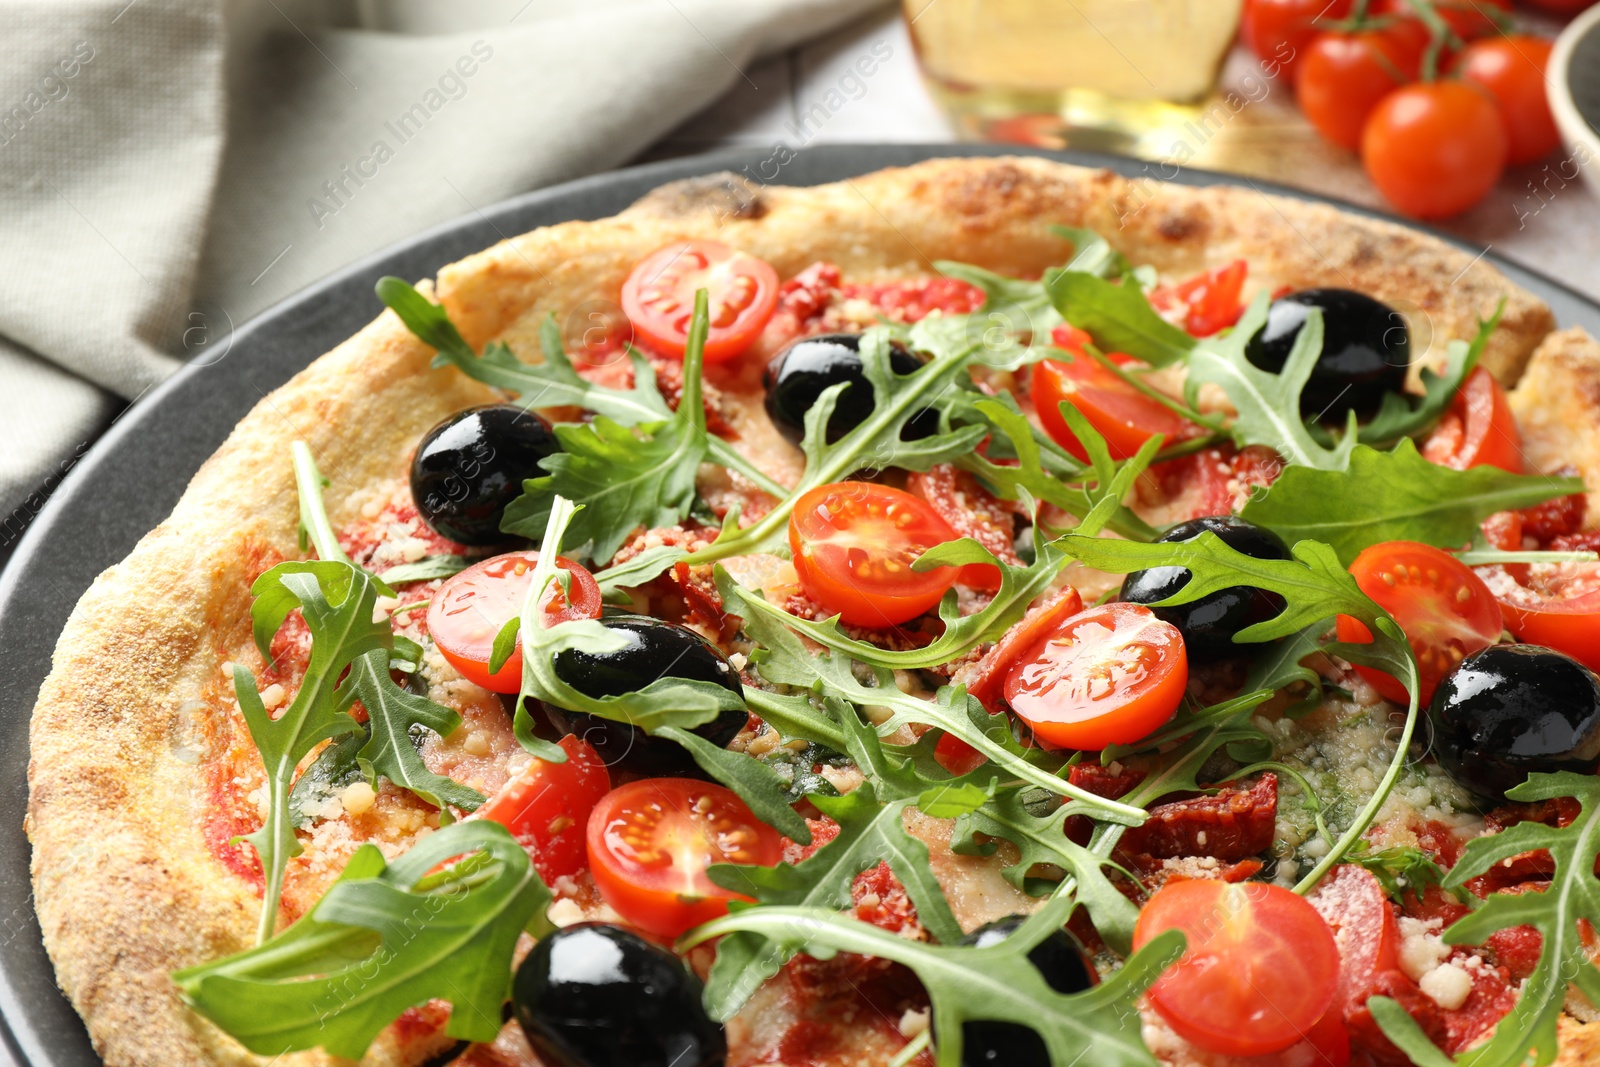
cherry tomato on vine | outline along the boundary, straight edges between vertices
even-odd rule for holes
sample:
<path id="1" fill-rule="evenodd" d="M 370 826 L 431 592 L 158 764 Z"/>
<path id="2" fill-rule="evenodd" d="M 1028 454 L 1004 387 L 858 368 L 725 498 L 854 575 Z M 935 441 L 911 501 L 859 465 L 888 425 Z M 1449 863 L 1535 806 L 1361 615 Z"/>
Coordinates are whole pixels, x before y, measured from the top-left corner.
<path id="1" fill-rule="evenodd" d="M 1179 630 L 1140 605 L 1111 602 L 1073 615 L 1021 653 L 1005 675 L 1003 692 L 1012 710 L 1046 743 L 1062 747 L 1090 750 L 1141 740 L 1170 719 L 1181 702 L 1188 679 L 1187 653 Z"/>
<path id="2" fill-rule="evenodd" d="M 1236 323 L 1243 310 L 1240 297 L 1248 271 L 1247 261 L 1239 259 L 1212 270 L 1201 273 L 1171 287 L 1161 286 L 1151 291 L 1149 298 L 1153 306 L 1163 311 L 1180 303 L 1186 306 L 1184 329 L 1194 337 L 1208 337 Z"/>
<path id="3" fill-rule="evenodd" d="M 1313 126 L 1329 141 L 1354 151 L 1360 147 L 1364 125 L 1376 107 L 1389 94 L 1418 76 L 1426 35 L 1419 41 L 1412 23 L 1402 22 L 1382 30 L 1324 33 L 1315 38 L 1308 47 L 1296 73 L 1296 95 L 1299 106 Z"/>
<path id="4" fill-rule="evenodd" d="M 1319 25 L 1341 19 L 1348 15 L 1352 6 L 1351 0 L 1246 0 L 1241 21 L 1242 40 L 1257 55 L 1268 75 L 1280 75 L 1286 79 L 1293 79 L 1298 64 L 1312 41 L 1320 31 Z"/>
<path id="5" fill-rule="evenodd" d="M 739 356 L 760 335 L 776 306 L 780 279 L 767 262 L 716 241 L 697 239 L 668 244 L 647 256 L 634 267 L 622 286 L 621 305 L 638 334 L 664 353 L 683 356 L 697 289 L 709 290 L 709 330 L 704 349 L 704 362 L 717 363 Z"/>
<path id="6" fill-rule="evenodd" d="M 1431 462 L 1458 470 L 1465 470 L 1475 466 L 1490 465 L 1518 474 L 1523 468 L 1521 436 L 1504 390 L 1486 369 L 1478 366 L 1468 377 L 1439 423 L 1422 444 L 1421 454 Z"/>
<path id="7" fill-rule="evenodd" d="M 1553 42 L 1533 36 L 1514 35 L 1477 41 L 1468 45 L 1456 60 L 1454 67 L 1456 73 L 1485 87 L 1496 98 L 1508 137 L 1508 165 L 1532 163 L 1560 147 L 1561 137 L 1551 111 L 1545 84 L 1545 73 Z"/>
<path id="8" fill-rule="evenodd" d="M 585 867 L 587 827 L 593 808 L 610 791 L 610 778 L 604 762 L 588 743 L 570 734 L 558 743 L 568 758 L 563 764 L 534 759 L 473 814 L 472 818 L 485 818 L 504 825 L 530 852 L 534 865 L 546 883 L 577 873 Z"/>
<path id="9" fill-rule="evenodd" d="M 1435 0 L 1434 10 L 1456 35 L 1468 42 L 1499 33 L 1499 23 L 1512 12 L 1512 0 Z M 1377 0 L 1368 7 L 1369 14 L 1394 16 L 1416 22 L 1415 12 L 1408 0 Z"/>
<path id="10" fill-rule="evenodd" d="M 1426 707 L 1441 679 L 1467 656 L 1498 642 L 1503 628 L 1500 608 L 1486 584 L 1463 563 L 1437 548 L 1417 542 L 1395 541 L 1370 546 L 1358 555 L 1349 570 L 1363 592 L 1396 619 L 1415 655 L 1420 681 L 1419 703 Z M 1409 694 L 1399 680 L 1382 671 L 1357 664 L 1356 670 L 1384 697 L 1404 706 Z M 1343 615 L 1336 622 L 1339 640 L 1357 643 L 1370 642 L 1372 635 L 1363 622 Z"/>
<path id="11" fill-rule="evenodd" d="M 1507 156 L 1508 138 L 1495 101 L 1482 87 L 1470 82 L 1444 81 L 1404 86 L 1383 99 L 1373 111 L 1362 135 L 1362 158 L 1367 173 L 1384 196 L 1403 213 L 1422 219 L 1442 218 L 1462 212 L 1482 199 L 1501 177 Z"/>
<path id="12" fill-rule="evenodd" d="M 499 671 L 489 674 L 493 642 L 507 622 L 521 613 L 540 554 L 531 550 L 507 553 L 475 564 L 445 580 L 429 605 L 427 619 L 428 630 L 443 656 L 470 682 L 499 693 L 516 693 L 520 689 L 523 665 L 520 635 L 515 650 Z M 570 574 L 570 605 L 555 580 L 545 591 L 544 605 L 547 622 L 552 625 L 569 620 L 599 618 L 603 599 L 593 575 L 581 565 L 559 556 L 556 565 Z"/>
<path id="13" fill-rule="evenodd" d="M 1041 424 L 1052 439 L 1077 458 L 1086 461 L 1089 455 L 1060 412 L 1059 406 L 1064 400 L 1079 411 L 1105 439 L 1113 460 L 1131 458 L 1149 438 L 1161 433 L 1169 444 L 1190 435 L 1194 427 L 1189 421 L 1142 393 L 1097 362 L 1081 354 L 1070 363 L 1048 359 L 1033 366 L 1030 391 Z"/>
<path id="14" fill-rule="evenodd" d="M 1600 674 L 1600 563 L 1539 564 L 1517 568 L 1520 574 L 1514 577 L 1504 566 L 1477 569 L 1499 602 L 1508 629 L 1522 642 L 1541 645 L 1568 655 Z"/>
<path id="15" fill-rule="evenodd" d="M 1595 2 L 1595 0 L 1528 0 L 1534 6 L 1551 13 L 1559 15 L 1571 15 L 1585 10 Z"/>
<path id="16" fill-rule="evenodd" d="M 817 487 L 802 495 L 793 508 L 788 535 L 794 564 L 802 589 L 813 600 L 851 625 L 878 627 L 898 625 L 931 610 L 956 580 L 959 568 L 944 565 L 919 572 L 911 566 L 927 549 L 957 538 L 953 530 L 926 501 L 901 490 L 865 482 L 841 482 Z"/>
<path id="17" fill-rule="evenodd" d="M 628 922 L 649 933 L 669 939 L 727 912 L 728 900 L 750 899 L 715 884 L 708 876 L 707 867 L 720 863 L 773 866 L 783 858 L 783 837 L 756 817 L 735 793 L 717 784 L 687 779 L 644 779 L 615 788 L 596 805 L 587 824 L 587 852 L 593 879 L 604 900 Z"/>
<path id="18" fill-rule="evenodd" d="M 1332 1006 L 1339 987 L 1340 959 L 1332 932 L 1315 908 L 1290 890 L 1263 882 L 1228 883 L 1218 880 L 1168 881 L 1142 908 L 1133 936 L 1136 950 L 1166 930 L 1181 929 L 1188 943 L 1178 962 L 1159 977 L 1147 993 L 1151 1003 L 1178 1034 L 1206 1051 L 1235 1056 L 1265 1055 L 1286 1049 L 1312 1034 Z"/>

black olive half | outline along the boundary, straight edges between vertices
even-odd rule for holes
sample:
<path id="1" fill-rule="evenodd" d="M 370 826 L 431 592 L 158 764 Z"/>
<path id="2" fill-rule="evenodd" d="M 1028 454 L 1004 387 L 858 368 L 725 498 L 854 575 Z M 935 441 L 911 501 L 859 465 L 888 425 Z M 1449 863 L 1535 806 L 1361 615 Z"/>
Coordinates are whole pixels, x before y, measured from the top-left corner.
<path id="1" fill-rule="evenodd" d="M 1522 783 L 1530 773 L 1568 771 L 1592 774 L 1600 760 L 1600 679 L 1581 664 L 1562 653 L 1532 645 L 1500 645 L 1469 655 L 1445 677 L 1435 692 L 1429 709 L 1434 726 L 1434 752 L 1442 766 L 1471 791 L 1492 801 L 1503 801 L 1507 790 Z"/>
<path id="2" fill-rule="evenodd" d="M 435 426 L 422 439 L 413 458 L 410 477 L 412 494 L 421 517 L 438 534 L 460 543 L 474 545 L 498 544 L 509 539 L 499 528 L 507 504 L 521 495 L 524 479 L 543 476 L 539 460 L 561 449 L 548 421 L 516 405 L 498 404 L 465 409 Z"/>
<path id="3" fill-rule="evenodd" d="M 1342 426 L 1351 410 L 1364 420 L 1377 412 L 1385 392 L 1403 392 L 1410 360 L 1409 332 L 1403 317 L 1392 308 L 1364 294 L 1347 289 L 1319 288 L 1290 293 L 1272 301 L 1265 326 L 1247 342 L 1245 357 L 1256 367 L 1276 373 L 1282 371 L 1310 308 L 1322 309 L 1325 333 L 1322 350 L 1301 395 L 1301 415 Z"/>
<path id="4" fill-rule="evenodd" d="M 962 1024 L 963 1067 L 1050 1067 L 1050 1058 L 1044 1042 L 1034 1030 L 1014 1023 L 994 1021 L 973 1021 Z M 1062 930 L 1053 933 L 1029 952 L 1028 958 L 1051 988 L 1059 993 L 1068 994 L 1086 990 L 1095 983 L 1096 977 L 1083 949 L 1071 935 Z M 988 948 L 1012 935 L 1022 924 L 1025 916 L 1007 917 L 985 925 L 963 938 L 961 944 Z"/>
<path id="5" fill-rule="evenodd" d="M 1234 635 L 1252 624 L 1272 618 L 1283 609 L 1283 600 L 1277 594 L 1251 587 L 1241 586 L 1219 590 L 1186 604 L 1152 608 L 1153 613 L 1180 629 L 1190 657 L 1224 657 L 1245 651 L 1233 642 Z M 1288 548 L 1275 533 L 1230 515 L 1203 517 L 1178 524 L 1159 537 L 1159 542 L 1188 542 L 1209 531 L 1236 550 L 1257 559 L 1290 559 Z M 1192 575 L 1185 567 L 1165 566 L 1129 573 L 1121 588 L 1121 600 L 1149 606 L 1174 594 L 1186 586 Z"/>
<path id="6" fill-rule="evenodd" d="M 838 397 L 826 429 L 826 441 L 834 442 L 867 419 L 875 411 L 874 393 L 865 376 L 860 352 L 861 334 L 837 333 L 795 339 L 772 360 L 764 374 L 767 412 L 780 433 L 797 444 L 803 439 L 805 416 L 828 387 L 841 383 L 850 383 Z M 902 439 L 913 440 L 931 436 L 938 428 L 937 413 L 926 409 L 913 416 L 903 428 Z M 896 343 L 890 351 L 890 368 L 898 375 L 910 374 L 922 365 L 915 355 Z"/>
<path id="7" fill-rule="evenodd" d="M 516 971 L 512 994 L 515 1016 L 541 1062 L 552 1067 L 720 1067 L 726 1062 L 727 1046 L 723 1028 L 709 1019 L 701 1003 L 702 985 L 676 955 L 619 926 L 583 922 L 560 930 L 540 940 Z"/>
<path id="8" fill-rule="evenodd" d="M 555 655 L 555 672 L 573 688 L 590 697 L 618 696 L 642 690 L 661 676 L 716 683 L 742 696 L 743 690 L 735 670 L 721 651 L 688 628 L 641 616 L 614 616 L 601 619 L 602 625 L 631 639 L 627 648 L 601 656 L 571 649 Z M 646 776 L 705 777 L 682 745 L 665 738 L 653 738 L 626 723 L 543 704 L 545 713 L 558 732 L 575 734 L 590 743 L 607 766 Z M 730 708 L 711 721 L 694 728 L 693 732 L 725 748 L 748 722 L 748 713 Z"/>

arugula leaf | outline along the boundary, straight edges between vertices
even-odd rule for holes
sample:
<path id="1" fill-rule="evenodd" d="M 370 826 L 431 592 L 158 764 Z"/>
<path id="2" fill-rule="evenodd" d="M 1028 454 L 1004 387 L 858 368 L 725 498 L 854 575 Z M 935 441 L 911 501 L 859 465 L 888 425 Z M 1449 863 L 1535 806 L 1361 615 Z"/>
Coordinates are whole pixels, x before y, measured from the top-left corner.
<path id="1" fill-rule="evenodd" d="M 1585 491 L 1582 479 L 1519 475 L 1486 465 L 1459 471 L 1430 462 L 1419 455 L 1413 442 L 1407 437 L 1388 453 L 1359 444 L 1350 452 L 1348 466 L 1340 471 L 1289 465 L 1271 486 L 1258 489 L 1239 514 L 1247 520 L 1272 529 L 1288 543 L 1309 539 L 1329 544 L 1346 565 L 1370 545 L 1393 540 L 1419 541 L 1447 549 L 1464 547 L 1480 535 L 1480 522 L 1495 512 L 1528 507 L 1556 497 Z"/>
<path id="2" fill-rule="evenodd" d="M 1294 636 L 1313 626 L 1325 626 L 1338 615 L 1348 615 L 1364 623 L 1375 638 L 1370 644 L 1332 643 L 1327 649 L 1348 660 L 1383 670 L 1401 680 L 1412 695 L 1395 754 L 1375 791 L 1343 835 L 1295 889 L 1308 892 L 1367 831 L 1403 770 L 1419 715 L 1417 669 L 1408 641 L 1391 616 L 1362 593 L 1329 546 L 1304 540 L 1291 547 L 1292 560 L 1259 560 L 1234 550 L 1214 534 L 1206 532 L 1191 542 L 1143 544 L 1067 533 L 1056 542 L 1069 555 L 1098 570 L 1121 574 L 1157 566 L 1178 566 L 1190 570 L 1191 580 L 1160 606 L 1187 603 L 1222 589 L 1244 585 L 1279 593 L 1286 603 L 1279 615 L 1246 628 L 1234 637 L 1237 642 L 1259 642 Z"/>
<path id="3" fill-rule="evenodd" d="M 305 811 L 308 805 L 321 802 L 333 793 L 357 781 L 365 780 L 365 775 L 356 755 L 366 743 L 370 732 L 362 724 L 358 730 L 338 738 L 322 750 L 313 762 L 294 782 L 289 799 L 289 811 L 292 824 L 298 828 L 306 828 L 315 816 Z"/>
<path id="4" fill-rule="evenodd" d="M 1363 443 L 1377 445 L 1396 443 L 1402 438 L 1420 433 L 1432 427 L 1448 408 L 1467 377 L 1477 365 L 1486 346 L 1503 313 L 1505 302 L 1503 297 L 1490 319 L 1479 323 L 1479 329 L 1470 343 L 1454 339 L 1447 345 L 1445 366 L 1442 375 L 1425 366 L 1421 371 L 1422 397 L 1385 393 L 1378 414 L 1360 428 L 1358 439 Z M 1325 429 L 1315 426 L 1310 429 L 1320 440 L 1329 437 Z"/>
<path id="5" fill-rule="evenodd" d="M 745 907 L 689 932 L 680 944 L 686 949 L 711 939 L 740 932 L 764 935 L 792 953 L 803 951 L 826 957 L 839 950 L 900 962 L 915 973 L 931 997 L 938 1067 L 959 1067 L 962 1061 L 962 1025 L 970 1021 L 1008 1022 L 1036 1031 L 1044 1043 L 1053 1065 L 1093 1064 L 1097 1067 L 1155 1067 L 1156 1061 L 1141 1041 L 1137 997 L 1181 951 L 1183 938 L 1177 930 L 1164 933 L 1133 955 L 1114 976 L 1084 992 L 1066 995 L 1053 991 L 1026 957 L 1032 948 L 1063 925 L 1076 901 L 1064 892 L 1028 918 L 1013 935 L 987 948 L 928 944 L 903 938 L 874 926 L 818 908 L 799 906 Z"/>
<path id="6" fill-rule="evenodd" d="M 1253 660 L 1242 689 L 1245 693 L 1257 690 L 1278 691 L 1299 683 L 1306 683 L 1307 689 L 1304 696 L 1292 706 L 1283 710 L 1286 718 L 1297 719 L 1320 707 L 1324 698 L 1323 676 L 1303 663 L 1309 657 L 1323 652 L 1323 636 L 1327 627 L 1318 622 L 1259 650 Z"/>
<path id="7" fill-rule="evenodd" d="M 833 797 L 813 795 L 812 802 L 840 827 L 837 836 L 800 863 L 766 867 L 716 863 L 706 872 L 714 883 L 767 904 L 810 907 L 832 911 L 849 905 L 855 877 L 885 859 L 915 905 L 920 923 L 935 937 L 944 942 L 958 941 L 962 932 L 931 870 L 927 846 L 904 829 L 904 813 L 932 788 L 946 784 L 925 779 L 909 763 L 886 752 L 876 734 L 846 703 L 831 699 L 824 702 L 843 731 L 847 752 L 870 779 L 849 794 Z M 731 1014 L 793 955 L 783 944 L 752 933 L 733 935 L 721 942 L 704 993 L 709 1011 L 720 1017 Z"/>
<path id="8" fill-rule="evenodd" d="M 1355 413 L 1351 412 L 1347 431 L 1336 445 L 1326 448 L 1303 422 L 1300 413 L 1300 396 L 1321 352 L 1325 329 L 1320 309 L 1310 309 L 1281 372 L 1276 374 L 1253 366 L 1245 355 L 1246 344 L 1265 325 L 1270 299 L 1265 292 L 1257 295 L 1232 331 L 1199 342 L 1190 355 L 1185 397 L 1191 407 L 1196 406 L 1199 388 L 1205 383 L 1221 386 L 1238 414 L 1228 429 L 1238 446 L 1263 445 L 1273 448 L 1290 463 L 1326 470 L 1345 470 L 1357 441 Z"/>
<path id="9" fill-rule="evenodd" d="M 784 835 L 802 845 L 811 843 L 811 833 L 805 821 L 793 808 L 786 794 L 786 783 L 766 764 L 744 753 L 725 749 L 700 736 L 673 726 L 666 726 L 656 729 L 656 735 L 666 737 L 683 746 L 703 770 L 738 795 L 758 818 Z"/>
<path id="10" fill-rule="evenodd" d="M 391 585 L 425 581 L 448 577 L 465 569 L 484 557 L 473 557 L 449 554 L 427 556 L 412 563 L 402 563 L 387 569 L 378 575 L 379 580 Z"/>
<path id="11" fill-rule="evenodd" d="M 460 714 L 397 686 L 389 674 L 389 652 L 380 648 L 352 660 L 347 685 L 366 708 L 369 718 L 369 737 L 357 754 L 369 783 L 375 786 L 379 774 L 445 812 L 448 805 L 468 811 L 476 810 L 486 799 L 481 793 L 428 770 L 411 739 L 411 727 L 420 725 L 445 738 L 461 724 Z"/>
<path id="12" fill-rule="evenodd" d="M 625 563 L 610 566 L 593 574 L 606 603 L 632 603 L 627 590 L 640 587 L 673 567 L 689 553 L 679 546 L 659 545 L 645 550 Z"/>
<path id="13" fill-rule="evenodd" d="M 600 414 L 592 422 L 556 425 L 554 432 L 563 449 L 539 461 L 550 474 L 524 482 L 524 494 L 509 504 L 500 527 L 509 533 L 536 539 L 548 524 L 552 498 L 562 496 L 584 505 L 567 532 L 569 554 L 588 560 L 609 560 L 639 527 L 673 526 L 687 515 L 697 500 L 696 475 L 709 446 L 701 395 L 702 350 L 709 327 L 707 291 L 698 290 L 688 332 L 681 399 L 675 414 L 666 420 L 627 427 Z"/>
<path id="14" fill-rule="evenodd" d="M 414 335 L 437 350 L 435 365 L 452 365 L 470 377 L 518 395 L 519 401 L 527 408 L 578 407 L 630 427 L 672 419 L 673 412 L 656 387 L 654 375 L 647 361 L 631 348 L 628 355 L 634 371 L 634 387 L 625 391 L 592 384 L 576 372 L 567 356 L 553 313 L 542 326 L 540 336 L 544 362 L 538 365 L 522 363 L 503 342 L 491 342 L 480 356 L 465 342 L 443 308 L 429 301 L 402 279 L 387 275 L 376 284 L 377 295 L 402 321 Z M 713 436 L 707 441 L 710 458 L 718 464 L 741 473 L 763 491 L 781 498 L 788 491 L 743 457 L 731 444 Z"/>
<path id="15" fill-rule="evenodd" d="M 1528 924 L 1539 931 L 1543 941 L 1537 968 L 1526 981 L 1514 1008 L 1496 1024 L 1491 1039 L 1462 1053 L 1455 1062 L 1466 1067 L 1521 1067 L 1531 1056 L 1536 1064 L 1549 1064 L 1557 1056 L 1557 1028 L 1570 982 L 1593 1003 L 1600 1003 L 1600 973 L 1583 944 L 1579 921 L 1600 922 L 1600 879 L 1594 874 L 1600 854 L 1600 778 L 1564 772 L 1553 774 L 1536 773 L 1506 794 L 1512 800 L 1529 802 L 1571 796 L 1581 804 L 1579 816 L 1567 827 L 1557 828 L 1534 822 L 1523 822 L 1496 834 L 1473 839 L 1441 883 L 1445 889 L 1460 889 L 1471 879 L 1525 851 L 1547 849 L 1555 862 L 1555 872 L 1544 892 L 1492 894 L 1474 911 L 1444 930 L 1446 944 L 1481 944 L 1496 931 Z M 1420 1050 L 1419 1062 L 1448 1062 L 1399 1006 L 1380 1010 L 1378 997 L 1369 1002 L 1385 1033 L 1403 1048 Z"/>
<path id="16" fill-rule="evenodd" d="M 1185 361 L 1196 346 L 1195 338 L 1163 319 L 1151 306 L 1142 289 L 1131 279 L 1125 277 L 1119 285 L 1092 273 L 1069 268 L 1046 272 L 1044 286 L 1055 308 L 1072 324 L 1088 332 L 1101 350 L 1128 353 L 1156 367 L 1164 367 Z"/>
<path id="17" fill-rule="evenodd" d="M 1387 895 L 1403 905 L 1405 893 L 1414 892 L 1420 897 L 1428 886 L 1441 886 L 1445 872 L 1428 854 L 1414 847 L 1397 846 L 1375 851 L 1364 840 L 1348 853 L 1346 859 L 1365 868 L 1377 878 Z M 1466 896 L 1470 898 L 1470 894 L 1463 892 L 1457 897 Z"/>
<path id="18" fill-rule="evenodd" d="M 941 412 L 941 423 L 948 426 L 948 411 L 970 401 L 969 364 L 983 350 L 983 339 L 968 336 L 960 326 L 934 317 L 915 324 L 907 334 L 914 349 L 932 353 L 931 360 L 905 375 L 897 374 L 890 365 L 891 342 L 898 333 L 887 327 L 875 327 L 863 333 L 859 348 L 864 376 L 874 392 L 874 411 L 864 421 L 831 444 L 826 438 L 826 427 L 846 382 L 827 388 L 806 415 L 802 447 L 806 461 L 805 471 L 796 487 L 762 518 L 746 528 L 725 528 L 713 544 L 686 557 L 694 565 L 752 553 L 786 551 L 786 529 L 796 500 L 811 488 L 843 480 L 863 469 L 901 468 L 921 471 L 971 452 L 991 430 L 985 425 L 970 425 L 907 442 L 900 437 L 907 422 L 927 408 Z"/>
<path id="19" fill-rule="evenodd" d="M 521 932 L 541 915 L 552 899 L 523 849 L 502 826 L 489 821 L 459 822 L 428 835 L 390 865 L 371 843 L 357 850 L 336 882 L 304 918 L 257 948 L 175 973 L 172 977 L 186 1003 L 258 1055 L 273 1056 L 320 1046 L 336 1057 L 361 1058 L 379 1032 L 406 1009 L 437 998 L 452 1002 L 444 1033 L 462 1040 L 491 1041 L 501 1029 L 501 1007 L 507 995 L 513 952 Z M 467 856 L 440 875 L 428 875 L 435 865 Z"/>

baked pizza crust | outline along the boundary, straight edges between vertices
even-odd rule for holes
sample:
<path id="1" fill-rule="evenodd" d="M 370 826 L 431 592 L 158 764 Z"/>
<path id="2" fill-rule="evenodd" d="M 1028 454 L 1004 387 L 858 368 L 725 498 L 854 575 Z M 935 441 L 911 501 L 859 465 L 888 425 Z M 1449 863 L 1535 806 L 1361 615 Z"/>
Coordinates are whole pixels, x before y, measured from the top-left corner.
<path id="1" fill-rule="evenodd" d="M 305 439 L 333 484 L 326 501 L 336 529 L 354 521 L 359 489 L 400 476 L 421 433 L 452 411 L 493 398 L 490 391 L 453 370 L 429 370 L 430 351 L 387 313 L 260 402 L 197 474 L 171 516 L 83 595 L 60 639 L 32 721 L 29 815 L 36 908 L 59 983 L 85 1020 L 96 1048 L 111 1066 L 264 1063 L 181 1006 L 167 973 L 248 946 L 260 899 L 219 861 L 201 833 L 208 797 L 201 768 L 218 741 L 216 679 L 226 654 L 248 646 L 248 586 L 266 560 L 296 555 L 297 506 L 288 445 Z M 503 338 L 523 359 L 536 360 L 538 324 L 554 310 L 574 337 L 590 323 L 573 309 L 614 296 L 634 261 L 673 238 L 714 236 L 770 261 L 784 277 L 825 258 L 856 280 L 930 273 L 933 259 L 960 259 L 1010 274 L 1030 275 L 1061 261 L 1066 245 L 1046 230 L 1048 222 L 1096 228 L 1131 259 L 1180 276 L 1243 257 L 1250 260 L 1252 283 L 1261 287 L 1341 285 L 1368 291 L 1405 310 L 1417 333 L 1416 352 L 1439 351 L 1445 339 L 1468 336 L 1505 295 L 1505 314 L 1484 360 L 1502 381 L 1513 382 L 1553 325 L 1550 310 L 1487 264 L 1427 235 L 1335 209 L 1238 188 L 1165 186 L 1035 159 L 942 159 L 814 188 L 757 187 L 729 174 L 677 183 L 656 191 L 616 218 L 548 226 L 441 269 L 437 293 L 472 344 Z M 1529 384 L 1546 381 L 1588 426 L 1600 426 L 1600 364 L 1584 371 L 1587 393 L 1562 384 L 1567 349 L 1597 346 L 1567 331 L 1542 349 Z M 387 1030 L 363 1063 L 417 1064 L 450 1044 L 440 1036 L 401 1048 Z M 1576 1064 L 1595 1038 L 1584 1031 L 1560 1062 Z M 283 1065 L 332 1063 L 317 1051 L 277 1059 Z M 1551 442 L 1572 422 L 1551 417 Z"/>

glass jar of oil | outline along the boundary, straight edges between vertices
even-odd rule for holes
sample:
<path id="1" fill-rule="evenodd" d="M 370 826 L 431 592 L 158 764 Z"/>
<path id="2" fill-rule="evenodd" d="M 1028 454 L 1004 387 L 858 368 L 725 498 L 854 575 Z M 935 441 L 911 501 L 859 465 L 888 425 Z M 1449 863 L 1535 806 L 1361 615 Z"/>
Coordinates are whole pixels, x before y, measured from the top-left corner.
<path id="1" fill-rule="evenodd" d="M 903 8 L 926 82 L 963 137 L 1147 154 L 1152 145 L 1166 142 L 1170 130 L 1190 120 L 1214 87 L 1237 28 L 1243 0 L 903 0 Z"/>

